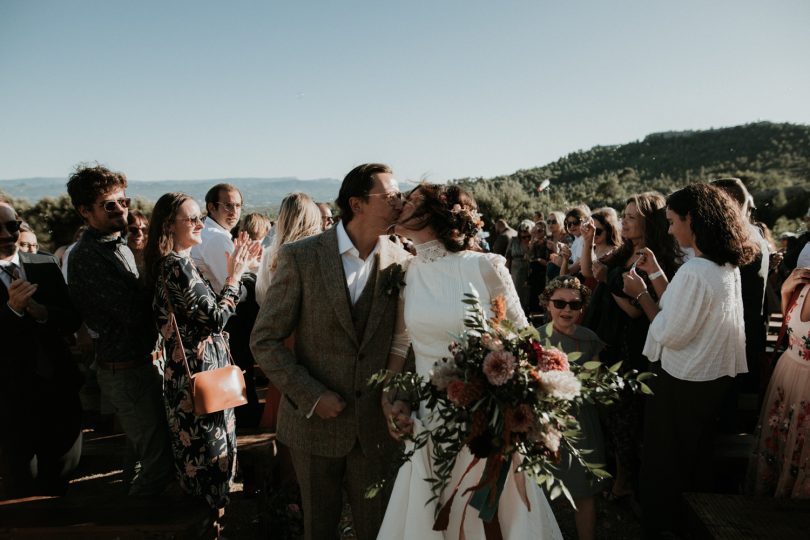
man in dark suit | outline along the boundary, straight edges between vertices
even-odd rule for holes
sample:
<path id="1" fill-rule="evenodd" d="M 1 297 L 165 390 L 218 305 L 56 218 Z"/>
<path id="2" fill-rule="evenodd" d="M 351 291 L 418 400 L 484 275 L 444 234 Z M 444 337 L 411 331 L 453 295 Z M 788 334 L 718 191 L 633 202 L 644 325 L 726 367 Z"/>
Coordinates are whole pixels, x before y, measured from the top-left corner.
<path id="1" fill-rule="evenodd" d="M 397 314 L 399 277 L 408 254 L 385 234 L 402 209 L 402 196 L 388 166 L 370 163 L 356 168 L 345 177 L 337 200 L 342 214 L 338 225 L 321 234 L 281 247 L 277 268 L 252 333 L 252 350 L 262 369 L 283 394 L 278 419 L 278 439 L 289 447 L 302 494 L 306 539 L 338 538 L 338 524 L 342 507 L 342 488 L 345 484 L 358 540 L 376 539 L 388 500 L 384 494 L 370 500 L 363 497 L 365 489 L 384 476 L 386 463 L 390 461 L 395 450 L 381 408 L 381 390 L 369 388 L 368 379 L 374 373 L 386 367 Z M 284 346 L 285 339 L 294 334 L 294 351 Z"/>
<path id="2" fill-rule="evenodd" d="M 81 378 L 67 346 L 66 338 L 78 329 L 82 320 L 72 304 L 58 264 L 52 256 L 20 252 L 16 243 L 19 236 L 20 221 L 13 207 L 5 202 L 0 202 L 0 340 L 2 347 L 0 358 L 0 470 L 6 497 L 19 497 L 34 494 L 62 495 L 67 487 L 68 476 L 77 465 L 81 451 L 81 407 L 78 394 Z"/>

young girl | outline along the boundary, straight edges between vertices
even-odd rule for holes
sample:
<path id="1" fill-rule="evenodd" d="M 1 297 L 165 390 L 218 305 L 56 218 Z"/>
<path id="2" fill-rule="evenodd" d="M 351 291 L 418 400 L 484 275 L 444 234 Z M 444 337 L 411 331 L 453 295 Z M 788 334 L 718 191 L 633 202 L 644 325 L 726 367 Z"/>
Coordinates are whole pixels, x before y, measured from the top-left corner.
<path id="1" fill-rule="evenodd" d="M 541 298 L 552 321 L 539 329 L 541 336 L 547 335 L 549 325 L 551 325 L 551 344 L 566 353 L 581 353 L 576 363 L 583 363 L 596 359 L 603 344 L 594 332 L 577 324 L 582 314 L 590 293 L 589 289 L 575 277 L 558 277 L 549 284 L 544 291 Z M 600 482 L 577 460 L 563 450 L 561 454 L 559 475 L 574 499 L 577 509 L 575 519 L 579 540 L 589 540 L 595 538 L 596 516 L 594 495 L 603 489 Z M 593 404 L 583 403 L 575 413 L 581 428 L 580 448 L 591 450 L 584 458 L 590 463 L 604 463 L 604 445 L 597 410 Z"/>

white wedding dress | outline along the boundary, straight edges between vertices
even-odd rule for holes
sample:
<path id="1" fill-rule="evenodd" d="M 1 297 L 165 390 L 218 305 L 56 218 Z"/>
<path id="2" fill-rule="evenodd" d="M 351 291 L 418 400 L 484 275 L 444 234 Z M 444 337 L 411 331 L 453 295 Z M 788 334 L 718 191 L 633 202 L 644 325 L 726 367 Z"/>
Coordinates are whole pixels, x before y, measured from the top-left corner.
<path id="1" fill-rule="evenodd" d="M 527 324 L 503 257 L 469 251 L 449 253 L 438 240 L 416 246 L 418 255 L 410 261 L 403 290 L 405 324 L 414 349 L 417 374 L 427 377 L 435 362 L 449 355 L 448 344 L 463 332 L 466 303 L 462 303 L 463 295 L 475 288 L 485 309 L 489 307 L 491 298 L 503 295 L 507 303 L 507 318 L 522 326 Z M 426 446 L 399 469 L 378 539 L 383 540 L 439 540 L 460 538 L 461 526 L 466 540 L 484 539 L 484 529 L 477 510 L 471 506 L 465 507 L 472 493 L 463 494 L 466 489 L 479 483 L 486 460 L 481 460 L 466 474 L 452 504 L 448 528 L 442 532 L 433 530 L 436 501 L 426 504 L 432 495 L 430 485 L 425 479 L 431 476 L 430 449 Z M 531 477 L 519 472 L 525 484 L 529 508 L 519 493 L 515 475 L 509 475 L 499 502 L 498 516 L 504 540 L 549 539 L 562 539 L 562 535 L 544 494 Z M 466 448 L 456 461 L 452 477 L 443 494 L 442 504 L 449 496 L 473 458 Z M 415 431 L 422 429 L 422 422 L 430 422 L 429 412 L 422 405 L 416 415 Z"/>

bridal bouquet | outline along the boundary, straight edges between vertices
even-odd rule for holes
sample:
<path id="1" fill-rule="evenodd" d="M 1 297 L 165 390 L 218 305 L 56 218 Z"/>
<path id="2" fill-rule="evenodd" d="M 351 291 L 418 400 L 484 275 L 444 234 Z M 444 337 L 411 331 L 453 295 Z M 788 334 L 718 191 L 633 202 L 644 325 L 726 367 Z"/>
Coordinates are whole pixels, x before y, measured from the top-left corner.
<path id="1" fill-rule="evenodd" d="M 561 448 L 565 448 L 597 477 L 610 476 L 597 464 L 588 463 L 583 456 L 589 451 L 577 449 L 579 424 L 572 414 L 581 401 L 609 403 L 618 397 L 618 391 L 627 386 L 638 392 L 651 392 L 642 380 L 651 374 L 631 373 L 622 377 L 618 375 L 619 363 L 607 369 L 598 360 L 576 365 L 577 353 L 567 355 L 550 344 L 550 335 L 541 336 L 534 327 L 518 329 L 504 318 L 505 304 L 501 296 L 493 300 L 493 318 L 487 318 L 475 290 L 463 300 L 467 307 L 464 333 L 449 344 L 449 355 L 436 363 L 427 380 L 413 373 L 390 374 L 384 371 L 373 376 L 371 384 L 382 384 L 387 389 L 407 393 L 416 401 L 423 401 L 432 414 L 424 430 L 412 437 L 414 447 L 402 455 L 402 463 L 430 442 L 432 451 L 434 478 L 429 479 L 434 500 L 438 500 L 448 485 L 457 456 L 467 446 L 475 461 L 485 460 L 484 473 L 473 489 L 469 504 L 478 510 L 480 518 L 487 522 L 495 517 L 501 492 L 509 471 L 525 471 L 548 490 L 552 499 L 564 494 L 573 503 L 569 492 L 554 473 L 554 465 L 559 461 Z M 459 486 L 455 486 L 453 492 L 438 513 L 434 529 L 446 529 L 450 506 Z"/>

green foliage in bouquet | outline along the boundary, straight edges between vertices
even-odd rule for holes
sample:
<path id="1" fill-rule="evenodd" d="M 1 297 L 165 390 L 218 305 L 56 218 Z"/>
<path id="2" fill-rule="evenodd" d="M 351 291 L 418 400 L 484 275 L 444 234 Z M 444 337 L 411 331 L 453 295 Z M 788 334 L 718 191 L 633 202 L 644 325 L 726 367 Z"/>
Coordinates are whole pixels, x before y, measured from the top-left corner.
<path id="1" fill-rule="evenodd" d="M 457 457 L 466 446 L 476 460 L 487 460 L 482 477 L 473 489 L 470 504 L 479 510 L 479 516 L 486 522 L 494 517 L 504 480 L 509 471 L 525 471 L 555 499 L 563 493 L 573 505 L 571 494 L 555 475 L 554 465 L 559 462 L 561 449 L 565 448 L 596 477 L 609 477 L 602 465 L 587 462 L 584 456 L 588 451 L 577 448 L 580 432 L 579 424 L 573 414 L 581 402 L 609 404 L 617 399 L 621 390 L 628 387 L 635 392 L 652 393 L 642 381 L 652 374 L 632 372 L 619 376 L 619 364 L 606 368 L 598 360 L 579 365 L 571 363 L 578 358 L 579 352 L 568 355 L 550 345 L 551 334 L 542 337 L 534 327 L 517 328 L 505 317 L 505 303 L 502 297 L 494 298 L 492 307 L 493 317 L 488 319 L 480 303 L 477 292 L 473 291 L 462 300 L 467 305 L 464 332 L 449 344 L 449 356 L 436 363 L 428 379 L 413 373 L 392 374 L 384 370 L 374 375 L 368 384 L 384 386 L 386 392 L 409 395 L 414 403 L 423 402 L 431 415 L 423 420 L 426 429 L 409 438 L 415 445 L 400 456 L 402 464 L 427 444 L 432 454 L 434 477 L 428 478 L 433 496 L 426 504 L 439 498 L 448 486 Z M 441 529 L 455 494 L 455 490 L 437 514 L 436 529 Z M 375 496 L 387 481 L 382 480 L 367 490 L 367 496 Z"/>

